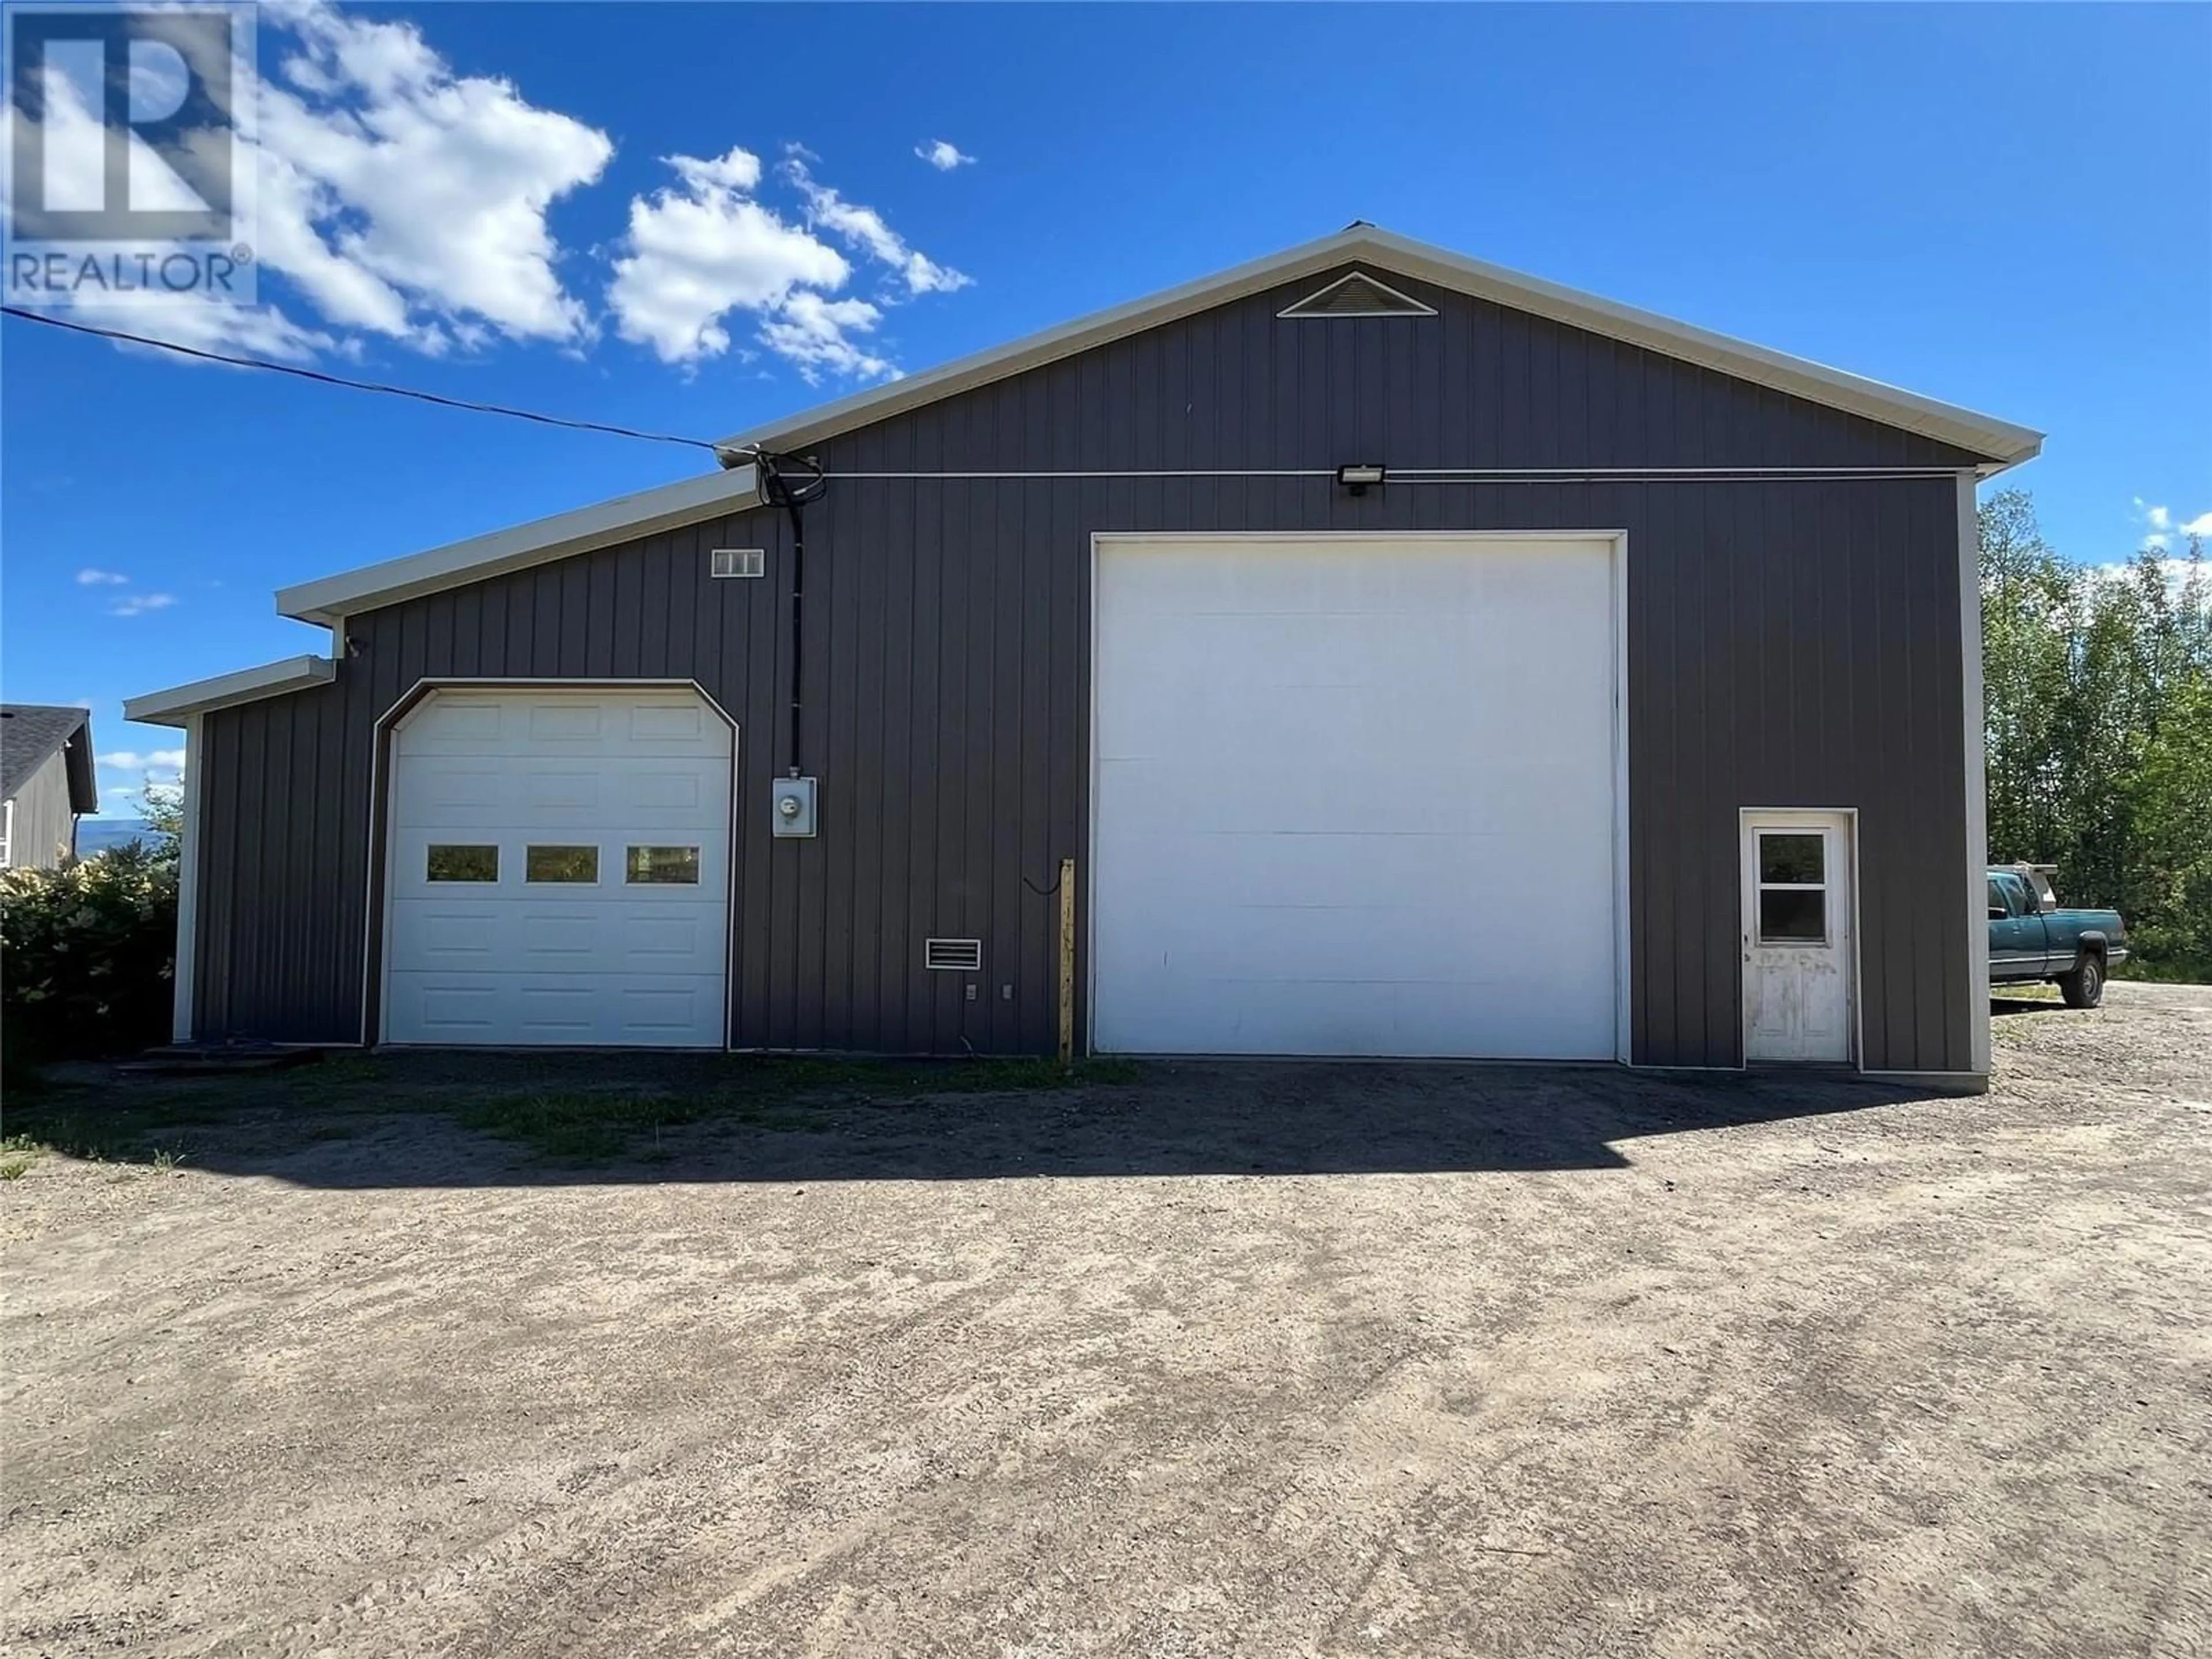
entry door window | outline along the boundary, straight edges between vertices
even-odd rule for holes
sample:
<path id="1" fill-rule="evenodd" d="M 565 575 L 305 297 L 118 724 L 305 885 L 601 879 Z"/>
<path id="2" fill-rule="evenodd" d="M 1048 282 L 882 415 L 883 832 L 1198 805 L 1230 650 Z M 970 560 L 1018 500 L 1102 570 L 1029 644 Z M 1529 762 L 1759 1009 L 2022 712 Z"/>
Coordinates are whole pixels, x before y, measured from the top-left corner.
<path id="1" fill-rule="evenodd" d="M 1821 945 L 1828 942 L 1826 837 L 1818 831 L 1759 831 L 1758 838 L 1757 905 L 1758 939 L 1761 945 Z"/>

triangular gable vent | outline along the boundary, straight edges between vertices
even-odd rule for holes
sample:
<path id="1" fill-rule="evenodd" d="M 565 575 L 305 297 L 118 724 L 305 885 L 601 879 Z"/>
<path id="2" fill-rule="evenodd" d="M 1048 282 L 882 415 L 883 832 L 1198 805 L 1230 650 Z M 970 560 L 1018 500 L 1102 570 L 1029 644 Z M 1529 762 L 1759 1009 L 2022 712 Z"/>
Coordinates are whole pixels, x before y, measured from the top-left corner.
<path id="1" fill-rule="evenodd" d="M 1278 316 L 1287 319 L 1436 315 L 1435 309 L 1363 272 L 1355 270 L 1286 307 Z"/>

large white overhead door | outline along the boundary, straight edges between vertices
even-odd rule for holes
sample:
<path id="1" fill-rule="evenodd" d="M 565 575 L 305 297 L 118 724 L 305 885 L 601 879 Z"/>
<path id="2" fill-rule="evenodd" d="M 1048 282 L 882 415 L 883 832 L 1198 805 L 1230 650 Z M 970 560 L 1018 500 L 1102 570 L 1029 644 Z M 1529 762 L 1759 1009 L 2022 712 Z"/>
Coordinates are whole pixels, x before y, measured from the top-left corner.
<path id="1" fill-rule="evenodd" d="M 733 732 L 724 720 L 689 689 L 589 690 L 484 688 L 435 691 L 400 721 L 392 735 L 384 1037 L 400 1043 L 721 1047 L 725 1038 Z"/>
<path id="2" fill-rule="evenodd" d="M 1617 1054 L 1616 550 L 1611 539 L 1100 538 L 1096 576 L 1093 1039 L 1103 1052 L 1612 1059 Z"/>

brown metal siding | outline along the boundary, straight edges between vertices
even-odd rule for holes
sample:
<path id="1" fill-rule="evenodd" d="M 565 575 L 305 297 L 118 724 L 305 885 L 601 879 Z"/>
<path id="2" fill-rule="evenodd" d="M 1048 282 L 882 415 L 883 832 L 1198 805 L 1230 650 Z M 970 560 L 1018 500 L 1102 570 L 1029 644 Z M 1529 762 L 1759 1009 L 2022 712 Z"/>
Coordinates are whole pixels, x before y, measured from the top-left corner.
<path id="1" fill-rule="evenodd" d="M 805 766 L 823 780 L 819 839 L 777 842 L 765 833 L 769 780 L 782 769 L 789 557 L 781 515 L 765 511 L 647 538 L 348 620 L 362 650 L 328 687 L 206 718 L 201 1029 L 349 1041 L 359 1029 L 373 723 L 422 677 L 694 678 L 740 723 L 732 1030 L 738 1046 L 945 1053 L 1048 1051 L 1054 1036 L 1053 877 L 1060 856 L 1086 857 L 1090 534 L 1113 530 L 1625 529 L 1628 532 L 1633 1054 L 1648 1065 L 1734 1065 L 1740 1057 L 1736 811 L 1744 805 L 1859 808 L 1865 1064 L 1882 1069 L 1965 1070 L 1972 989 L 1959 929 L 1965 831 L 1954 481 L 1396 484 L 1354 500 L 1323 479 L 1233 475 L 1379 459 L 1393 467 L 1965 466 L 1972 456 L 1643 350 L 1413 283 L 1437 318 L 1280 322 L 1273 313 L 1325 277 L 1228 306 L 832 440 L 818 453 L 839 478 L 809 514 Z M 987 949 L 977 1002 L 963 1000 L 964 978 L 919 966 L 925 936 L 981 935 Z M 1212 477 L 915 480 L 884 472 L 1143 471 L 1224 469 Z M 766 545 L 768 580 L 709 580 L 707 548 Z M 1541 917 L 1503 921 L 1500 950 L 1541 950 Z"/>

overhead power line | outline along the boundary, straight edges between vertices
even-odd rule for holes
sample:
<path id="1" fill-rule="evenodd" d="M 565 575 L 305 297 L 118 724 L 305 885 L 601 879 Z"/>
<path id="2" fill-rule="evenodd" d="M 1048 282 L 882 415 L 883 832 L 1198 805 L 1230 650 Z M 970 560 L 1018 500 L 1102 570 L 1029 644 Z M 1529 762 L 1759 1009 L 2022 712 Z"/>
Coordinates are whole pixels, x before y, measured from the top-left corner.
<path id="1" fill-rule="evenodd" d="M 698 448 L 720 456 L 723 447 L 709 441 L 566 417 L 446 396 L 418 389 L 343 377 L 294 365 L 215 351 L 86 324 L 11 306 L 0 306 L 0 313 L 27 321 L 114 342 L 139 345 L 228 366 L 263 370 L 334 386 L 402 398 L 462 411 L 495 415 L 551 427 Z"/>

